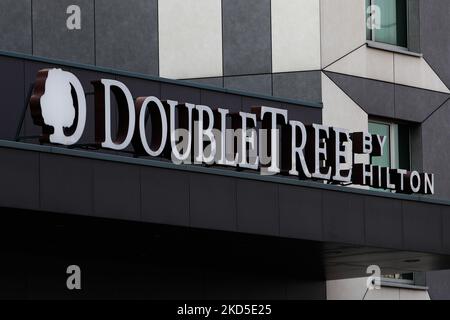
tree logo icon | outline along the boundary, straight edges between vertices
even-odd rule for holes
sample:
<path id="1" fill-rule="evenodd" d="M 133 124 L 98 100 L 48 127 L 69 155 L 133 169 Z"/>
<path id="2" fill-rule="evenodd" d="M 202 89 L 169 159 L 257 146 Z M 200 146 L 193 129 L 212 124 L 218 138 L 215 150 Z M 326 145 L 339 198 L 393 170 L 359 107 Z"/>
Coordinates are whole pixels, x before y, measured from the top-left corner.
<path id="1" fill-rule="evenodd" d="M 35 124 L 42 126 L 43 130 L 41 141 L 69 145 L 76 143 L 81 137 L 84 130 L 86 119 L 86 101 L 84 91 L 80 82 L 76 76 L 69 72 L 56 68 L 52 69 L 43 69 L 38 72 L 32 96 L 30 100 L 31 113 Z"/>

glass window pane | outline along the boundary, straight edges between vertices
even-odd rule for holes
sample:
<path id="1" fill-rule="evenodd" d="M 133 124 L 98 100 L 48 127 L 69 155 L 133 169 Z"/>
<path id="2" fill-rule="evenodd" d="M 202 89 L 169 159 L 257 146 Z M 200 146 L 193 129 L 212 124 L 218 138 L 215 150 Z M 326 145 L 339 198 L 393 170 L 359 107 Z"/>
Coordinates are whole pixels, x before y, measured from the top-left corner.
<path id="1" fill-rule="evenodd" d="M 395 45 L 405 47 L 407 46 L 407 5 L 406 0 L 372 0 L 372 3 L 380 7 L 381 13 L 381 29 L 374 29 L 374 41 Z"/>
<path id="2" fill-rule="evenodd" d="M 370 13 L 368 9 L 371 4 L 371 0 L 365 0 L 366 2 L 366 39 L 368 40 L 372 40 L 372 31 L 369 27 L 370 25 L 369 21 L 370 17 Z"/>
<path id="3" fill-rule="evenodd" d="M 397 33 L 396 35 L 397 39 L 397 43 L 396 43 L 398 46 L 407 47 L 408 43 L 407 42 L 407 23 L 408 25 L 407 17 L 408 13 L 407 12 L 407 0 L 398 0 L 394 1 L 396 4 L 396 13 L 397 29 Z"/>
<path id="4" fill-rule="evenodd" d="M 377 157 L 372 157 L 372 164 L 384 167 L 391 167 L 390 144 L 390 126 L 386 124 L 371 122 L 369 122 L 369 133 L 373 135 L 373 134 L 377 134 L 386 137 L 386 142 L 384 146 L 384 149 L 383 156 Z"/>

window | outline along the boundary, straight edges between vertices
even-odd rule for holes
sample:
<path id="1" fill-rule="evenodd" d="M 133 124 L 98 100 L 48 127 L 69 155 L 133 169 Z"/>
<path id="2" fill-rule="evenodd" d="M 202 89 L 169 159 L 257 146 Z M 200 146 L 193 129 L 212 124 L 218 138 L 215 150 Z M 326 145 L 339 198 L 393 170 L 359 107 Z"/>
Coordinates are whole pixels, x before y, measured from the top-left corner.
<path id="1" fill-rule="evenodd" d="M 377 157 L 372 157 L 371 164 L 386 167 L 410 170 L 410 129 L 408 125 L 385 122 L 383 121 L 371 120 L 369 123 L 369 132 L 372 134 L 376 134 L 386 136 L 386 141 L 384 148 L 383 156 Z"/>
<path id="2" fill-rule="evenodd" d="M 404 285 L 419 287 L 423 287 L 422 288 L 426 286 L 426 274 L 423 272 L 413 272 L 411 273 L 396 274 L 386 275 L 382 275 L 382 285 L 393 287 Z"/>
<path id="3" fill-rule="evenodd" d="M 407 26 L 408 22 L 407 15 L 407 0 L 366 0 L 367 14 L 367 20 L 375 23 L 367 23 L 367 40 L 379 42 L 402 47 L 407 48 Z"/>
<path id="4" fill-rule="evenodd" d="M 406 273 L 402 274 L 397 274 L 383 275 L 382 277 L 385 282 L 400 283 L 409 284 L 413 285 L 414 283 L 414 273 Z"/>
<path id="5" fill-rule="evenodd" d="M 372 157 L 371 164 L 376 165 L 383 167 L 391 167 L 391 164 L 396 161 L 392 158 L 391 147 L 391 138 L 392 134 L 391 131 L 391 127 L 389 124 L 374 122 L 369 122 L 369 131 L 371 135 L 377 134 L 386 137 L 386 141 L 383 152 L 383 156 L 377 157 Z"/>

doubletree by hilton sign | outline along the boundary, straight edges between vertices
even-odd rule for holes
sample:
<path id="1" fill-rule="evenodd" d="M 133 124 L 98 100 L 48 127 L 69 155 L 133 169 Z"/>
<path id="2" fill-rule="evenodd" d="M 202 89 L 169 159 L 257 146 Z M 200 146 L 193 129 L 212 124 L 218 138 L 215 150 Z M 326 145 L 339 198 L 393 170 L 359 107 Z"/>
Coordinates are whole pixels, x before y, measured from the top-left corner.
<path id="1" fill-rule="evenodd" d="M 289 120 L 287 110 L 262 106 L 253 107 L 251 112 L 230 113 L 226 108 L 213 109 L 208 106 L 183 103 L 171 100 L 163 101 L 154 96 L 133 98 L 128 88 L 117 80 L 102 79 L 93 82 L 95 94 L 95 144 L 100 148 L 124 150 L 131 144 L 137 156 L 168 157 L 175 163 L 206 164 L 258 170 L 263 174 L 284 174 L 306 179 L 321 180 L 341 184 L 357 184 L 378 188 L 395 190 L 400 193 L 411 193 L 434 194 L 434 175 L 355 162 L 355 155 L 382 156 L 387 137 L 363 132 L 350 132 L 345 129 L 316 124 L 305 126 L 301 121 Z M 83 87 L 75 75 L 60 69 L 46 69 L 38 72 L 30 104 L 34 123 L 43 127 L 41 141 L 69 146 L 77 144 L 83 133 L 86 121 L 86 101 Z M 112 99 L 117 103 L 118 117 L 117 131 L 112 129 Z"/>

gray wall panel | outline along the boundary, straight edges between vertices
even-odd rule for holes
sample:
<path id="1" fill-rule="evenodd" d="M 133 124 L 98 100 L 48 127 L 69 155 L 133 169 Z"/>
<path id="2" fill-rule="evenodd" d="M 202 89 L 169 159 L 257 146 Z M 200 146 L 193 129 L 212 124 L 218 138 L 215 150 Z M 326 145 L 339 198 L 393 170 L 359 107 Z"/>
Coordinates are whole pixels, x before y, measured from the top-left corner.
<path id="1" fill-rule="evenodd" d="M 323 196 L 324 236 L 324 240 L 347 243 L 364 243 L 364 197 L 360 196 L 335 192 L 325 192 Z"/>
<path id="2" fill-rule="evenodd" d="M 142 219 L 147 222 L 177 225 L 189 225 L 189 179 L 188 174 L 174 171 L 150 168 L 141 168 L 140 180 L 141 182 L 141 199 Z M 175 200 L 170 202 L 169 196 Z"/>
<path id="3" fill-rule="evenodd" d="M 449 130 L 450 126 L 450 101 L 446 101 L 448 102 L 438 110 L 428 119 L 422 124 L 422 134 L 423 162 L 423 171 L 435 174 L 435 193 L 438 198 L 450 199 L 450 172 L 449 168 L 450 158 L 450 147 L 449 149 L 450 134 Z"/>
<path id="4" fill-rule="evenodd" d="M 201 90 L 197 88 L 172 84 L 162 83 L 161 86 L 161 94 L 160 99 L 165 100 L 169 99 L 178 101 L 180 103 L 190 103 L 199 104 L 201 100 Z"/>
<path id="5" fill-rule="evenodd" d="M 161 84 L 156 81 L 150 81 L 142 79 L 127 77 L 121 76 L 117 76 L 117 80 L 124 83 L 128 88 L 134 98 L 146 96 L 155 96 L 159 97 L 161 94 Z"/>
<path id="6" fill-rule="evenodd" d="M 0 149 L 0 189 L 2 190 L 0 198 L 0 206 L 20 208 L 35 209 L 39 209 L 39 154 L 35 153 L 15 150 Z"/>
<path id="7" fill-rule="evenodd" d="M 62 212 L 76 214 L 91 215 L 93 211 L 93 177 L 92 162 L 85 159 L 80 159 L 73 157 L 62 157 L 56 158 L 47 154 L 42 154 L 40 158 L 40 196 L 41 208 L 53 212 Z"/>
<path id="8" fill-rule="evenodd" d="M 402 228 L 402 209 L 401 202 L 397 201 L 373 197 L 366 197 L 364 201 L 365 203 L 365 226 L 366 242 L 374 246 L 385 247 L 393 246 L 400 247 L 403 245 Z"/>
<path id="9" fill-rule="evenodd" d="M 443 207 L 441 208 L 442 220 L 442 229 L 445 230 L 450 230 L 450 207 Z M 443 232 L 443 248 L 446 252 L 450 252 L 450 236 L 447 232 Z"/>
<path id="10" fill-rule="evenodd" d="M 444 270 L 440 271 L 426 272 L 426 283 L 429 288 L 428 290 L 431 300 L 450 300 L 450 270 Z"/>
<path id="11" fill-rule="evenodd" d="M 237 182 L 237 191 L 238 231 L 242 232 L 272 235 L 279 235 L 278 185 L 251 181 L 239 179 Z"/>
<path id="12" fill-rule="evenodd" d="M 301 107 L 301 105 L 296 105 L 287 103 L 268 100 L 249 97 L 242 97 L 242 110 L 246 112 L 250 112 L 253 107 L 264 106 L 284 109 L 288 110 L 288 120 L 298 120 L 304 122 L 304 124 L 318 123 L 322 123 L 322 109 L 314 107 Z"/>
<path id="13" fill-rule="evenodd" d="M 223 51 L 224 75 L 236 75 L 262 73 L 271 73 L 271 17 L 270 0 L 223 0 Z"/>
<path id="14" fill-rule="evenodd" d="M 0 3 L 0 50 L 11 51 L 32 54 L 32 31 L 31 4 L 31 0 L 2 0 Z"/>
<path id="15" fill-rule="evenodd" d="M 323 232 L 322 227 L 323 223 L 322 214 L 322 193 L 318 190 L 314 190 L 303 188 L 291 188 L 287 186 L 279 186 L 280 229 L 280 235 L 284 237 L 304 238 L 321 241 L 323 237 Z"/>
<path id="16" fill-rule="evenodd" d="M 395 116 L 394 105 L 395 101 L 394 84 L 373 80 L 350 76 L 329 72 L 325 72 L 337 86 L 338 86 L 356 103 L 365 111 L 370 115 L 380 116 L 393 118 Z"/>
<path id="17" fill-rule="evenodd" d="M 421 0 L 407 0 L 408 20 L 408 24 L 407 29 L 408 27 L 408 50 L 416 52 L 421 52 L 420 41 L 420 4 Z"/>
<path id="18" fill-rule="evenodd" d="M 300 108 L 300 107 L 296 105 L 286 104 L 282 104 L 282 108 L 284 108 L 288 110 L 288 115 L 289 119 L 287 120 L 297 120 L 301 121 L 306 125 L 310 124 L 315 123 L 319 124 L 322 123 L 322 109 L 320 108 Z"/>
<path id="19" fill-rule="evenodd" d="M 206 90 L 201 90 L 201 103 L 208 106 L 212 108 L 222 108 L 229 109 L 230 113 L 235 113 L 240 111 L 242 107 L 242 97 L 238 95 L 219 92 L 210 91 Z"/>
<path id="20" fill-rule="evenodd" d="M 442 228 L 441 209 L 439 206 L 427 205 L 407 201 L 403 201 L 402 207 L 404 226 L 404 244 L 407 249 L 413 248 L 418 251 L 437 252 L 442 251 Z"/>
<path id="21" fill-rule="evenodd" d="M 0 60 L 0 68 L 2 76 L 0 78 L 0 96 L 2 97 L 2 101 L 0 104 L 0 119 L 2 119 L 2 123 L 0 126 L 0 138 L 5 139 L 14 139 L 20 120 L 23 111 L 25 106 L 24 89 L 24 62 L 20 60 L 11 58 L 1 57 Z"/>
<path id="22" fill-rule="evenodd" d="M 404 86 L 396 85 L 395 88 L 395 118 L 405 120 L 417 122 L 422 122 L 436 110 L 450 96 L 447 94 L 441 93 Z"/>
<path id="23" fill-rule="evenodd" d="M 278 73 L 273 75 L 273 96 L 277 97 L 302 100 L 303 101 L 320 102 L 322 101 L 321 80 L 321 71 L 308 71 L 306 72 Z"/>
<path id="24" fill-rule="evenodd" d="M 420 10 L 421 14 L 420 18 L 421 32 L 421 49 L 425 59 L 440 77 L 446 85 L 448 87 L 450 87 L 450 66 L 448 62 L 448 58 L 450 55 L 450 38 L 448 35 L 450 28 L 450 6 L 448 1 L 438 0 L 422 0 L 420 3 Z"/>
<path id="25" fill-rule="evenodd" d="M 265 95 L 272 95 L 272 78 L 271 74 L 265 74 L 261 75 L 254 75 L 231 77 L 224 77 L 224 87 L 228 89 L 232 89 L 247 92 Z"/>
<path id="26" fill-rule="evenodd" d="M 329 72 L 325 74 L 330 77 L 342 90 L 364 110 L 371 116 L 378 116 L 416 122 L 422 122 L 431 114 L 450 96 L 447 94 L 400 85 L 396 85 L 380 81 L 373 80 L 350 76 Z"/>
<path id="27" fill-rule="evenodd" d="M 39 0 L 33 2 L 33 51 L 34 55 L 47 57 L 87 64 L 95 64 L 94 33 L 94 0 Z M 71 5 L 79 5 L 81 14 L 81 29 L 69 30 L 66 25 L 66 21 L 70 15 L 66 13 L 67 7 Z"/>
<path id="28" fill-rule="evenodd" d="M 190 191 L 189 195 L 190 199 L 190 225 L 194 227 L 207 228 L 232 231 L 236 231 L 236 185 L 233 179 L 202 174 L 200 175 L 190 175 Z"/>
<path id="29" fill-rule="evenodd" d="M 157 0 L 131 0 L 127 1 L 117 0 L 96 0 L 95 5 L 96 59 L 96 64 L 100 66 L 108 67 L 147 74 L 158 75 L 158 35 Z"/>
<path id="30" fill-rule="evenodd" d="M 93 163 L 94 187 L 93 195 L 94 199 L 94 216 L 107 217 L 118 219 L 135 220 L 140 220 L 141 215 L 140 208 L 140 178 L 139 167 L 101 161 L 96 161 Z"/>
<path id="31" fill-rule="evenodd" d="M 189 79 L 185 80 L 185 81 L 198 84 L 212 86 L 219 87 L 223 87 L 223 78 L 221 77 L 212 77 L 210 78 L 205 78 Z"/>
<path id="32" fill-rule="evenodd" d="M 411 167 L 423 171 L 423 162 L 422 131 L 422 127 L 421 125 L 418 125 L 410 127 L 410 135 L 411 157 Z"/>

